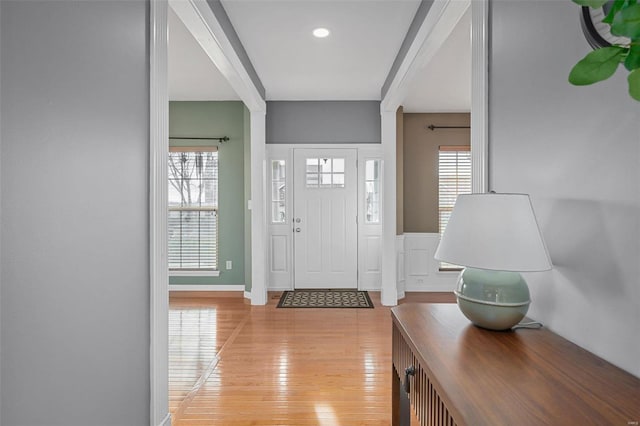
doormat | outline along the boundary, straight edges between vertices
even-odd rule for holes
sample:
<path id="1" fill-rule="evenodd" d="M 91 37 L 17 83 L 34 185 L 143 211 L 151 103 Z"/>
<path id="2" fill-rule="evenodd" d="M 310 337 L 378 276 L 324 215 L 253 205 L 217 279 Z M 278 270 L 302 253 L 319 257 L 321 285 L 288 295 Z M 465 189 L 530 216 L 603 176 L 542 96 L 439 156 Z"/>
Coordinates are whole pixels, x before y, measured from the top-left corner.
<path id="1" fill-rule="evenodd" d="M 284 291 L 277 306 L 279 308 L 375 308 L 367 292 L 368 291 L 346 290 L 320 290 L 311 289 L 307 290 Z"/>

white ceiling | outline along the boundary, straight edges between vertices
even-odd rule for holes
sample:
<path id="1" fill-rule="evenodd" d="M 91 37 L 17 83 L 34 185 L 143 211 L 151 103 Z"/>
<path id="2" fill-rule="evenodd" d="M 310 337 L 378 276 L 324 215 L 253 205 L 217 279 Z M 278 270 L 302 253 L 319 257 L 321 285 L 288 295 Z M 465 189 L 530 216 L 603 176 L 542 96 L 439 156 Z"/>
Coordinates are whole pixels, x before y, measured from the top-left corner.
<path id="1" fill-rule="evenodd" d="M 413 82 L 407 96 L 402 104 L 405 112 L 470 112 L 471 106 L 471 12 L 469 8 L 440 49 Z"/>
<path id="2" fill-rule="evenodd" d="M 178 101 L 231 100 L 241 100 L 189 31 L 173 10 L 169 7 L 168 22 L 169 41 L 168 46 L 168 69 L 169 99 Z"/>
<path id="3" fill-rule="evenodd" d="M 266 90 L 266 100 L 380 100 L 380 90 L 417 9 L 420 0 L 222 0 L 223 5 L 247 53 Z M 470 110 L 470 19 L 467 12 L 456 29 L 414 83 L 403 105 L 406 112 L 457 112 Z M 169 91 L 171 100 L 235 100 L 240 99 L 172 10 L 169 12 Z M 315 39 L 310 32 L 317 27 L 326 27 L 332 32 L 326 39 Z"/>
<path id="4" fill-rule="evenodd" d="M 243 45 L 266 89 L 267 100 L 380 100 L 380 90 L 420 3 L 418 0 L 352 0 L 348 1 L 314 0 L 222 0 L 223 5 Z M 313 38 L 312 29 L 323 26 L 331 31 L 330 37 L 322 39 Z"/>

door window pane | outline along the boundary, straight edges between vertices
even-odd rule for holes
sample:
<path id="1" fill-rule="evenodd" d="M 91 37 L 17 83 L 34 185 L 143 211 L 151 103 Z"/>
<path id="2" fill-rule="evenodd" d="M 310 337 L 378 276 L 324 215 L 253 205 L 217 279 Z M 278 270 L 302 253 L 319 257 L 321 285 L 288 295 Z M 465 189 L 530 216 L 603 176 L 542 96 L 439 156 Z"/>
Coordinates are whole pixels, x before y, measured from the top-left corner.
<path id="1" fill-rule="evenodd" d="M 343 158 L 334 158 L 333 161 L 333 166 L 332 171 L 335 173 L 344 173 L 345 161 Z"/>
<path id="2" fill-rule="evenodd" d="M 272 172 L 271 177 L 271 202 L 272 206 L 271 211 L 271 217 L 272 223 L 285 223 L 286 219 L 286 167 L 285 160 L 272 160 L 271 169 Z"/>
<path id="3" fill-rule="evenodd" d="M 318 171 L 320 170 L 318 165 L 319 159 L 315 158 L 306 158 L 306 187 L 318 187 L 319 179 Z"/>
<path id="4" fill-rule="evenodd" d="M 380 176 L 379 172 L 380 166 L 380 160 L 365 160 L 365 223 L 372 224 L 380 223 Z"/>
<path id="5" fill-rule="evenodd" d="M 306 186 L 309 188 L 345 188 L 345 158 L 306 158 Z"/>

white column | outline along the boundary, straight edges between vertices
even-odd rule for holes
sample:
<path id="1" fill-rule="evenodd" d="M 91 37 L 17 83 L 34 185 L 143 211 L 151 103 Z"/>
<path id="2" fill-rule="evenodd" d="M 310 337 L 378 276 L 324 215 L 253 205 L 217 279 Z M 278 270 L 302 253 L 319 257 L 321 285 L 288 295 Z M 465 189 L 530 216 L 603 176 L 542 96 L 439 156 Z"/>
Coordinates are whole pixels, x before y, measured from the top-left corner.
<path id="1" fill-rule="evenodd" d="M 383 193 L 382 254 L 382 276 L 381 299 L 383 306 L 393 306 L 397 304 L 398 296 L 397 292 L 396 237 L 396 116 L 395 109 L 391 111 L 381 110 L 381 128 L 383 159 Z"/>
<path id="2" fill-rule="evenodd" d="M 168 272 L 167 249 L 167 191 L 168 173 L 167 169 L 168 143 L 168 109 L 169 105 L 167 75 L 168 70 L 167 53 L 167 21 L 168 5 L 166 0 L 152 0 L 150 4 L 150 175 L 149 179 L 150 247 L 150 412 L 150 426 L 169 425 L 171 420 L 168 402 Z"/>
<path id="3" fill-rule="evenodd" d="M 488 1 L 473 1 L 471 5 L 472 17 L 472 72 L 471 99 L 472 103 L 471 110 L 471 144 L 472 166 L 472 193 L 483 193 L 488 191 L 488 169 L 487 165 L 488 151 L 488 60 L 489 5 Z"/>
<path id="4" fill-rule="evenodd" d="M 250 111 L 251 153 L 251 271 L 252 280 L 251 299 L 252 305 L 265 305 L 267 301 L 266 244 L 266 223 L 265 192 L 266 172 L 265 165 L 266 115 L 265 111 Z"/>

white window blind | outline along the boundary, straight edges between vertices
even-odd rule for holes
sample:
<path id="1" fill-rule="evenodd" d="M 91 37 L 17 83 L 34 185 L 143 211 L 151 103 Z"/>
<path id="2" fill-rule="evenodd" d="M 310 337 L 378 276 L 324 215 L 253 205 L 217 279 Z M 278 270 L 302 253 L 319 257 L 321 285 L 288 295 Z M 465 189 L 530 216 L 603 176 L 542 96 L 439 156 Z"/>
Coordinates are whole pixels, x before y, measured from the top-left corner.
<path id="1" fill-rule="evenodd" d="M 168 208 L 168 261 L 170 270 L 178 271 L 201 270 L 218 270 L 218 246 L 217 242 L 218 230 L 218 153 L 216 147 L 171 147 L 169 155 L 168 173 L 169 177 Z"/>
<path id="2" fill-rule="evenodd" d="M 471 154 L 469 146 L 439 146 L 439 166 L 438 170 L 439 180 L 439 230 L 441 236 L 443 234 L 448 222 L 458 195 L 471 193 Z M 455 265 L 441 263 L 440 269 L 460 269 Z"/>

